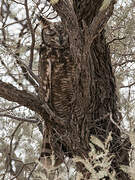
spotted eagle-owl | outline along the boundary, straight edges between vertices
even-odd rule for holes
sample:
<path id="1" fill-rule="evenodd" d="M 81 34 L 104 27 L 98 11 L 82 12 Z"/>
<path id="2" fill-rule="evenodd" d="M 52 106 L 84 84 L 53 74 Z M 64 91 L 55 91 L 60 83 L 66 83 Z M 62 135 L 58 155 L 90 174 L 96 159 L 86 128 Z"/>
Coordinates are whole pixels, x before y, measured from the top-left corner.
<path id="1" fill-rule="evenodd" d="M 54 23 L 50 22 L 44 18 L 40 17 L 40 19 L 42 23 L 42 42 L 40 50 L 39 66 L 40 88 L 40 92 L 39 92 L 41 100 L 47 102 L 55 113 L 60 117 L 67 121 L 68 123 L 71 118 L 71 105 L 73 97 L 73 82 L 74 74 L 75 70 L 70 51 L 69 45 L 68 36 L 61 23 L 61 22 Z M 56 155 L 54 149 L 58 148 L 59 145 L 57 140 L 58 138 L 54 132 L 51 132 L 53 131 L 49 129 L 49 126 L 45 125 L 45 130 L 44 130 L 42 150 L 41 157 L 45 156 L 46 161 L 44 162 L 46 170 L 50 164 L 51 169 L 51 165 L 55 166 L 59 165 L 62 161 L 58 155 L 54 162 L 52 162 L 54 159 L 48 157 L 52 157 L 52 154 Z M 56 148 L 52 147 L 51 141 L 55 138 Z"/>

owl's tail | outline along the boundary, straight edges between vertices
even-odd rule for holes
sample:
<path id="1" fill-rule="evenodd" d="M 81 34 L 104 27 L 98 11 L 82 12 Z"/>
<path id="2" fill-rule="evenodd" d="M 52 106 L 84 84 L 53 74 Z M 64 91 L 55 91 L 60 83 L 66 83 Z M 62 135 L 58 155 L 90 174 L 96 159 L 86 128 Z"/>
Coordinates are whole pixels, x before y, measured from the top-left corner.
<path id="1" fill-rule="evenodd" d="M 63 160 L 55 155 L 53 149 L 51 145 L 50 139 L 51 137 L 51 133 L 49 129 L 49 128 L 46 127 L 44 128 L 43 137 L 42 149 L 41 152 L 40 161 L 45 169 L 47 170 L 45 171 L 50 171 L 55 169 L 59 167 L 62 164 Z"/>

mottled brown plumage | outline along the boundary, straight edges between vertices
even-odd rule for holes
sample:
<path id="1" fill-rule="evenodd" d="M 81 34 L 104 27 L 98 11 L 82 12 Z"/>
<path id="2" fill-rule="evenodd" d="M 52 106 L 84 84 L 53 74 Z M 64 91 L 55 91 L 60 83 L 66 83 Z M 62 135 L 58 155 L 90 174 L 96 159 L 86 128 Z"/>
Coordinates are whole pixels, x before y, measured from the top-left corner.
<path id="1" fill-rule="evenodd" d="M 50 133 L 52 133 L 49 128 L 50 127 L 45 126 L 44 129 L 43 137 L 42 146 L 40 158 L 40 161 L 45 169 L 48 171 L 50 171 L 56 169 L 63 161 L 63 159 L 62 158 L 57 156 L 55 153 L 51 144 L 51 137 L 54 136 Z"/>
<path id="2" fill-rule="evenodd" d="M 72 57 L 70 55 L 70 51 L 67 32 L 65 32 L 61 22 L 56 23 L 52 23 L 44 19 L 41 19 L 43 24 L 42 35 L 42 43 L 40 51 L 39 68 L 40 86 L 39 90 L 40 89 L 39 93 L 40 97 L 43 102 L 45 101 L 49 104 L 52 109 L 58 116 L 64 118 L 68 123 L 72 117 L 71 114 L 71 106 L 73 99 L 73 79 L 75 72 L 75 70 L 74 65 L 72 61 Z M 52 130 L 48 129 L 44 131 L 43 143 L 42 148 L 42 156 L 45 155 L 51 156 L 53 150 L 51 144 L 51 141 L 53 137 L 59 138 L 53 134 L 55 132 L 49 132 Z M 61 162 L 61 159 L 57 157 L 57 160 L 56 165 L 58 161 Z M 44 163 L 47 165 L 48 164 L 50 160 L 48 158 L 48 162 Z M 56 147 L 61 146 L 57 144 Z M 50 144 L 50 145 L 45 146 L 47 145 L 45 144 Z M 45 127 L 49 128 L 48 126 Z M 57 143 L 57 139 L 56 142 Z"/>

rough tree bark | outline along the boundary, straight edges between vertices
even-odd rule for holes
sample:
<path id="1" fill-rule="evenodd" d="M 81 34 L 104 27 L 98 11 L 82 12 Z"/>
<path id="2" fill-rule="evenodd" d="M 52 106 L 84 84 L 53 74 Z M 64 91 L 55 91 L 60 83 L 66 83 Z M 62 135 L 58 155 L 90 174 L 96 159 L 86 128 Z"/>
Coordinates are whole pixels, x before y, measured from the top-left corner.
<path id="1" fill-rule="evenodd" d="M 112 68 L 109 48 L 106 42 L 105 33 L 105 25 L 112 14 L 115 0 L 112 0 L 108 8 L 103 11 L 99 11 L 103 1 L 97 0 L 73 0 L 73 6 L 71 1 L 67 1 L 61 0 L 54 4 L 53 7 L 61 18 L 64 30 L 67 32 L 69 39 L 69 46 L 71 56 L 75 69 L 74 77 L 72 77 L 72 82 L 73 92 L 71 110 L 70 114 L 72 115 L 70 120 L 56 115 L 51 108 L 53 104 L 51 101 L 50 106 L 37 97 L 27 92 L 18 90 L 10 84 L 7 84 L 0 81 L 0 96 L 10 101 L 13 101 L 27 107 L 41 115 L 44 120 L 49 124 L 50 128 L 58 133 L 60 143 L 63 145 L 61 152 L 56 152 L 64 157 L 64 155 L 72 157 L 76 156 L 87 157 L 91 149 L 89 145 L 91 135 L 96 135 L 103 143 L 111 131 L 112 133 L 112 141 L 109 150 L 114 156 L 112 163 L 112 168 L 116 169 L 116 176 L 118 180 L 126 180 L 130 179 L 129 176 L 120 169 L 120 165 L 129 165 L 129 158 L 128 154 L 130 147 L 130 143 L 127 139 L 123 141 L 120 130 L 111 120 L 111 119 L 120 126 L 121 118 L 117 105 L 116 84 Z M 78 162 L 77 166 L 78 170 L 84 174 L 84 178 L 90 179 L 90 174 L 86 177 L 86 170 L 82 164 Z M 47 118 L 48 114 L 52 118 Z M 55 144 L 52 144 L 56 150 Z M 96 147 L 98 151 L 100 149 Z M 106 177 L 104 178 L 108 179 L 110 178 Z"/>
<path id="2" fill-rule="evenodd" d="M 127 138 L 124 143 L 119 129 L 111 120 L 111 116 L 115 123 L 119 125 L 122 119 L 117 106 L 116 84 L 114 75 L 112 69 L 110 54 L 109 48 L 106 42 L 105 33 L 104 28 L 110 16 L 112 15 L 115 2 L 115 0 L 111 2 L 105 10 L 101 11 L 99 10 L 102 4 L 102 1 L 95 0 L 79 1 L 73 0 L 73 6 L 68 2 L 60 1 L 53 6 L 56 11 L 61 18 L 69 37 L 69 41 L 70 51 L 71 52 L 75 67 L 75 75 L 73 84 L 74 90 L 74 100 L 72 103 L 72 119 L 64 131 L 67 132 L 67 138 L 64 139 L 64 143 L 68 148 L 72 155 L 79 155 L 83 157 L 87 157 L 89 150 L 89 141 L 90 135 L 94 135 L 104 142 L 110 132 L 112 132 L 112 140 L 110 148 L 110 153 L 116 154 L 112 162 L 112 167 L 116 170 L 117 176 L 116 174 L 117 179 L 126 180 L 130 177 L 120 169 L 120 165 L 129 165 L 129 159 L 128 152 L 130 148 L 130 143 Z M 78 164 L 78 169 L 82 172 L 82 164 Z M 64 132 L 59 129 L 58 132 L 62 135 Z"/>

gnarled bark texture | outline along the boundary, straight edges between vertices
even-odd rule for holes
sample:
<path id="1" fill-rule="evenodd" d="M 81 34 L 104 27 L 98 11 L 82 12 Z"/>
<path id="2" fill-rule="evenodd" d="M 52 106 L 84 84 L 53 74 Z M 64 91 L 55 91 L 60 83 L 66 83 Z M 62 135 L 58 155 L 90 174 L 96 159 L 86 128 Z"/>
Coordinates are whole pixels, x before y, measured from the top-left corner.
<path id="1" fill-rule="evenodd" d="M 111 15 L 113 11 L 113 6 L 116 1 L 111 2 L 109 7 L 105 11 L 101 12 L 99 10 L 103 1 L 95 0 L 83 0 L 81 1 L 73 0 L 73 4 L 60 0 L 54 7 L 54 8 L 63 21 L 56 24 L 50 24 L 44 27 L 42 35 L 43 41 L 40 53 L 39 72 L 41 80 L 41 86 L 42 92 L 40 96 L 42 100 L 44 98 L 45 94 L 44 84 L 46 76 L 45 75 L 46 70 L 42 69 L 47 65 L 51 64 L 49 77 L 50 77 L 49 93 L 47 101 L 58 116 L 63 119 L 64 125 L 60 126 L 54 120 L 54 124 L 49 124 L 49 127 L 53 133 L 52 132 L 51 143 L 53 148 L 58 156 L 66 155 L 72 157 L 78 155 L 82 157 L 87 157 L 90 150 L 89 144 L 91 135 L 94 135 L 104 142 L 111 131 L 112 133 L 112 139 L 109 152 L 115 155 L 112 162 L 112 166 L 115 170 L 117 175 L 116 176 L 118 180 L 128 180 L 129 178 L 127 174 L 120 170 L 120 165 L 129 165 L 129 159 L 128 152 L 130 148 L 130 143 L 128 140 L 122 141 L 120 129 L 111 121 L 111 117 L 114 122 L 120 125 L 121 117 L 117 107 L 116 83 L 112 68 L 109 47 L 106 42 L 104 26 Z M 78 162 L 78 170 L 84 174 L 84 178 L 88 178 L 82 164 Z M 49 34 L 50 31 L 50 37 L 46 38 Z M 56 32 L 51 34 L 52 31 Z"/>
<path id="2" fill-rule="evenodd" d="M 0 81 L 0 96 L 10 101 L 13 101 L 25 106 L 41 115 L 45 122 L 45 127 L 49 128 L 49 142 L 58 160 L 63 160 L 65 156 L 72 157 L 77 156 L 88 158 L 88 153 L 91 152 L 91 148 L 89 144 L 91 135 L 94 135 L 104 143 L 110 132 L 112 132 L 112 140 L 109 149 L 110 154 L 114 154 L 111 166 L 116 172 L 116 179 L 121 180 L 130 180 L 129 176 L 120 169 L 120 165 L 129 165 L 129 157 L 128 153 L 130 148 L 130 143 L 128 139 L 122 139 L 120 130 L 117 125 L 120 125 L 122 119 L 117 106 L 116 83 L 112 68 L 109 47 L 106 42 L 105 33 L 105 25 L 112 14 L 115 0 L 111 1 L 107 9 L 103 11 L 99 11 L 103 1 L 97 0 L 73 0 L 73 2 L 66 0 L 60 0 L 52 6 L 61 18 L 61 22 L 57 23 L 50 23 L 46 20 L 44 21 L 44 25 L 42 33 L 42 42 L 40 50 L 39 69 L 39 95 L 37 96 L 27 92 L 19 90 L 10 84 Z M 83 173 L 85 179 L 91 179 L 91 172 L 87 172 L 82 163 L 77 163 L 77 169 Z M 95 145 L 96 150 L 100 151 L 99 147 Z M 107 175 L 103 178 L 110 179 Z M 99 168 L 94 170 L 98 172 Z"/>

